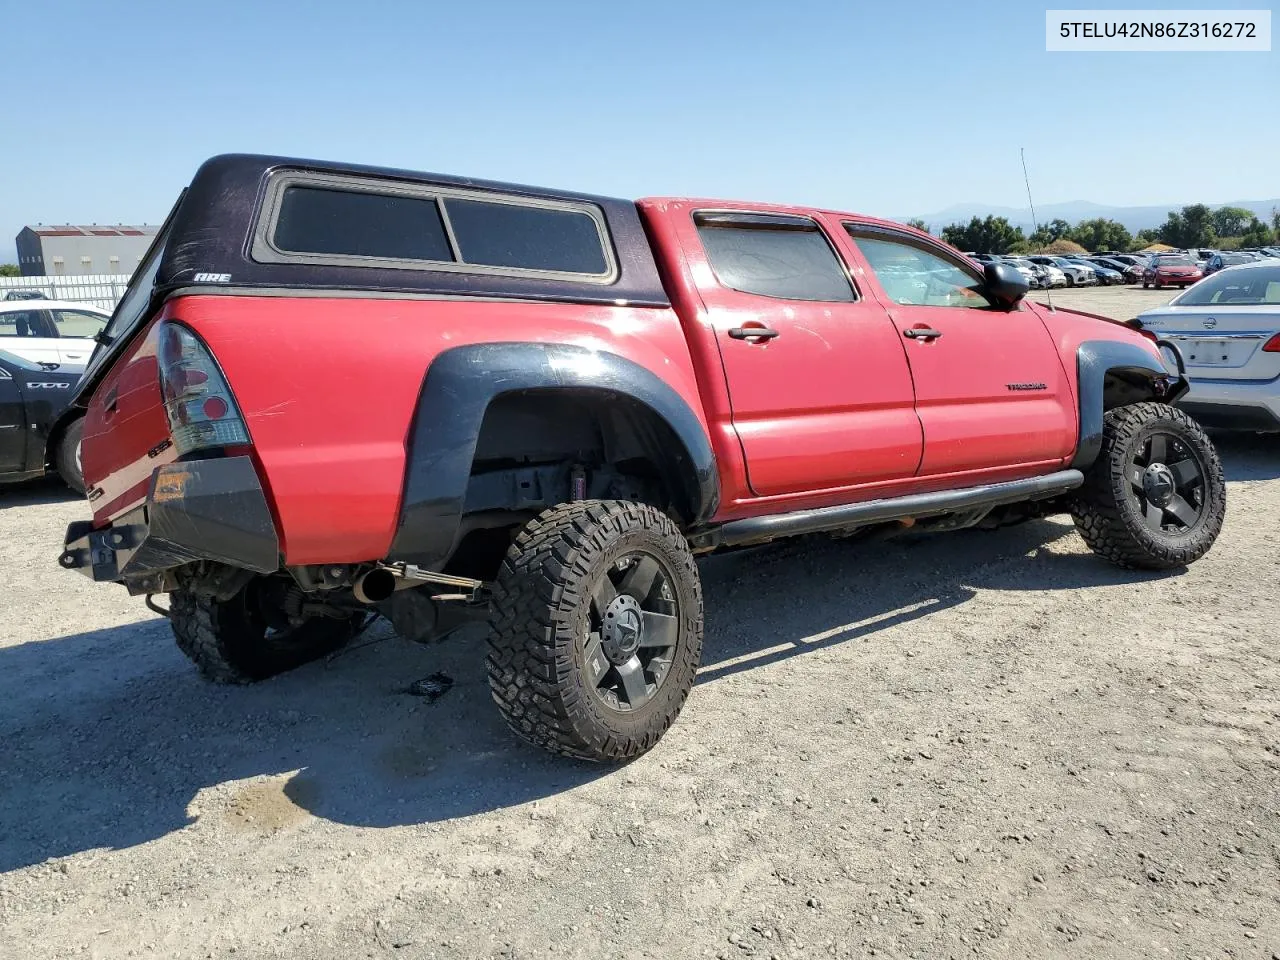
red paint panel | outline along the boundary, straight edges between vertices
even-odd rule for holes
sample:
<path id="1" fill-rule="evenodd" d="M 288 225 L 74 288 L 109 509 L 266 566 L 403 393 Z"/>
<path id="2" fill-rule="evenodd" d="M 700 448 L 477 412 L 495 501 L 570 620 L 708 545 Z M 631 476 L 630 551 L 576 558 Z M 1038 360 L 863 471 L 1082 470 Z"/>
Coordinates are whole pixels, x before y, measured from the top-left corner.
<path id="1" fill-rule="evenodd" d="M 406 463 L 406 441 L 424 376 L 434 356 L 451 347 L 482 342 L 540 342 L 570 344 L 616 353 L 652 370 L 697 412 L 701 408 L 687 345 L 672 310 L 570 304 L 427 300 L 286 298 L 209 296 L 171 300 L 164 314 L 195 329 L 220 364 L 247 423 L 263 481 L 272 499 L 287 563 L 357 562 L 385 557 L 395 528 Z M 105 437 L 100 429 L 86 436 L 86 476 L 90 483 L 111 484 L 95 515 L 104 521 L 138 504 L 146 494 L 145 480 L 133 481 L 161 462 L 145 453 L 168 435 L 156 387 L 153 334 L 95 393 L 95 408 L 116 379 L 130 383 L 137 417 L 127 432 Z"/>
<path id="2" fill-rule="evenodd" d="M 1078 413 L 1065 371 L 1051 338 L 1035 314 L 1020 309 L 1011 312 L 948 307 L 894 305 L 889 311 L 898 327 L 928 326 L 944 334 L 936 340 L 912 340 L 905 343 L 916 388 L 916 407 L 925 433 L 925 450 L 919 473 L 927 475 L 1064 459 L 1075 446 Z M 1011 390 L 1009 384 L 1044 384 L 1043 389 Z"/>
<path id="3" fill-rule="evenodd" d="M 751 494 L 767 496 L 877 482 L 913 476 L 921 456 L 921 428 L 914 410 L 911 379 L 903 348 L 882 306 L 870 298 L 851 303 L 783 300 L 740 292 L 720 285 L 709 262 L 692 217 L 698 209 L 758 209 L 762 206 L 678 200 L 660 206 L 701 303 L 701 322 L 716 346 L 722 364 L 718 376 L 707 363 L 707 375 L 726 382 L 731 417 L 745 456 Z M 776 329 L 781 335 L 765 344 L 732 339 L 729 330 L 753 324 Z"/>

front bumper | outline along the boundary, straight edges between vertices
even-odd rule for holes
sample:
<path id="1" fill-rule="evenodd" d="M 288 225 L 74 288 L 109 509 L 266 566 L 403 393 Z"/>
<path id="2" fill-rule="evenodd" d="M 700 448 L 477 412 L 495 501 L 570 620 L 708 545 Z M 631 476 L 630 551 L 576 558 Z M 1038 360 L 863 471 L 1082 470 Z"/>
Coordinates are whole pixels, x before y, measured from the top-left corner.
<path id="1" fill-rule="evenodd" d="M 1178 406 L 1207 427 L 1227 430 L 1280 431 L 1280 380 L 1255 381 L 1193 380 L 1189 392 L 1177 402 Z"/>
<path id="2" fill-rule="evenodd" d="M 78 570 L 96 581 L 141 582 L 150 580 L 170 569 L 204 559 L 265 574 L 280 568 L 279 543 L 267 498 L 249 456 L 171 463 L 155 470 L 145 504 L 119 518 L 106 528 L 94 529 L 91 522 L 75 522 L 68 527 L 60 563 L 64 568 Z"/>

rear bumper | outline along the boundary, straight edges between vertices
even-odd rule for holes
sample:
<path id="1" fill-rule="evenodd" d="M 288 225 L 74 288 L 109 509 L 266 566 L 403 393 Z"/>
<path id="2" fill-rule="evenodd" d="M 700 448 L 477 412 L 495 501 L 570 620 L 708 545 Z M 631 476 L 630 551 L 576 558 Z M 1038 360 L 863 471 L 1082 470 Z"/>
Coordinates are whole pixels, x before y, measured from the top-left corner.
<path id="1" fill-rule="evenodd" d="M 59 563 L 66 569 L 76 569 L 97 581 L 145 581 L 169 569 L 200 560 L 210 560 L 266 574 L 280 568 L 280 547 L 267 498 L 249 456 L 172 463 L 158 468 L 153 474 L 146 503 L 99 530 L 87 521 L 69 525 Z"/>
<path id="2" fill-rule="evenodd" d="M 1190 391 L 1176 404 L 1204 425 L 1210 428 L 1267 431 L 1280 431 L 1280 381 L 1233 382 L 1218 380 L 1192 380 Z"/>

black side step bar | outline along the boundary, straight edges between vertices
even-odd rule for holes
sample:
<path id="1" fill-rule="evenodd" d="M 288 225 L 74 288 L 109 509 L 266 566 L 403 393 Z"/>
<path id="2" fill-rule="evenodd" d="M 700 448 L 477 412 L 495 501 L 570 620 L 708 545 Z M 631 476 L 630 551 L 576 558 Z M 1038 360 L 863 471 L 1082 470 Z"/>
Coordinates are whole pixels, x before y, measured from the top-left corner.
<path id="1" fill-rule="evenodd" d="M 1078 487 L 1083 483 L 1083 475 L 1080 470 L 1069 469 L 1034 478 L 938 492 L 883 499 L 732 521 L 708 533 L 709 546 L 735 546 L 778 538 L 853 527 L 886 521 L 943 515 L 959 511 L 1054 497 Z"/>

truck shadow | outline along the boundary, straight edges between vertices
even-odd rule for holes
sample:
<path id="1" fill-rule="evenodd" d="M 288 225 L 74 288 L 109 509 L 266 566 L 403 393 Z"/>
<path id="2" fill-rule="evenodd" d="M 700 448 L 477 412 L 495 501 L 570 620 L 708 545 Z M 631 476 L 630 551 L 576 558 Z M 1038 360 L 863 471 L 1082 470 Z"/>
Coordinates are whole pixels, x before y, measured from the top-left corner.
<path id="1" fill-rule="evenodd" d="M 83 495 L 74 492 L 57 478 L 52 476 L 34 480 L 0 485 L 0 510 L 12 509 L 40 505 L 69 502 L 76 500 L 84 501 Z M 85 510 L 87 516 L 88 506 L 86 502 Z"/>
<path id="2" fill-rule="evenodd" d="M 506 730 L 491 703 L 483 676 L 480 628 L 425 649 L 398 640 L 382 622 L 336 658 L 253 687 L 218 687 L 203 683 L 176 650 L 164 620 L 152 619 L 131 625 L 0 648 L 0 872 L 94 848 L 123 848 L 213 823 L 266 825 L 314 816 L 349 825 L 377 827 L 444 821 L 538 800 L 614 774 L 612 769 L 558 759 L 519 744 Z M 1118 570 L 1089 556 L 1032 550 L 1071 533 L 1070 523 L 1040 521 L 992 533 L 958 533 L 864 545 L 821 539 L 784 543 L 706 559 L 701 566 L 708 609 L 701 684 L 855 638 L 872 639 L 890 625 L 911 622 L 963 603 L 982 589 L 1050 590 L 1134 581 L 1149 576 Z M 433 704 L 406 692 L 407 683 L 437 670 L 455 679 L 453 688 Z"/>
<path id="3" fill-rule="evenodd" d="M 1280 478 L 1280 434 L 1218 433 L 1212 436 L 1223 462 L 1225 476 L 1228 481 L 1256 481 Z"/>

